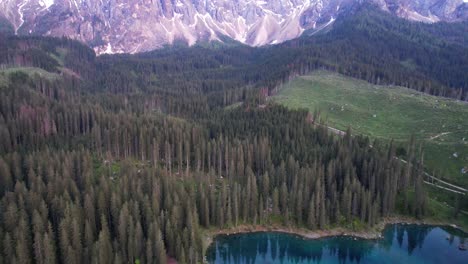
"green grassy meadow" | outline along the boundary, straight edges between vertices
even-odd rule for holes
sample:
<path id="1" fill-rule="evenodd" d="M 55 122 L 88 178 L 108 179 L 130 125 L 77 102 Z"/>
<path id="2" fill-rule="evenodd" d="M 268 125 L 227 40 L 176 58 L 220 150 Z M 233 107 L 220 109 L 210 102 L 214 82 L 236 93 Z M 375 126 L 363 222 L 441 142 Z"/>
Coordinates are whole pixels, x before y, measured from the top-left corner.
<path id="1" fill-rule="evenodd" d="M 468 188 L 468 174 L 462 174 L 461 169 L 468 166 L 468 103 L 432 96 L 401 87 L 373 85 L 367 82 L 324 71 L 318 71 L 306 76 L 298 77 L 281 88 L 273 100 L 291 108 L 306 108 L 312 111 L 318 110 L 322 119 L 326 120 L 328 126 L 343 130 L 351 127 L 354 134 L 364 134 L 374 138 L 386 140 L 392 139 L 401 144 L 406 144 L 412 134 L 418 142 L 423 143 L 425 164 L 429 172 L 433 172 L 438 176 Z"/>
<path id="2" fill-rule="evenodd" d="M 46 79 L 53 80 L 60 78 L 60 74 L 56 73 L 49 72 L 40 68 L 34 67 L 11 67 L 13 68 L 0 69 L 0 84 L 6 85 L 8 83 L 9 75 L 16 72 L 22 72 L 26 74 L 31 77 L 35 75 L 37 75 L 41 77 Z"/>

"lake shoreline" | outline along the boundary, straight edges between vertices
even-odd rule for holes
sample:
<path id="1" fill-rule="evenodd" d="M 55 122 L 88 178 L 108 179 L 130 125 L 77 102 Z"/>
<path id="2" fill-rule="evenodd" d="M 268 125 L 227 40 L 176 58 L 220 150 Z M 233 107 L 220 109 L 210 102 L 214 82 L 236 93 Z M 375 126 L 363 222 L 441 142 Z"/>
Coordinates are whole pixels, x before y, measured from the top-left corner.
<path id="1" fill-rule="evenodd" d="M 310 230 L 305 228 L 295 227 L 289 227 L 282 225 L 273 225 L 269 226 L 261 225 L 240 225 L 235 227 L 218 230 L 208 231 L 207 242 L 207 247 L 211 244 L 216 236 L 223 235 L 229 235 L 244 234 L 260 232 L 275 232 L 296 235 L 306 239 L 320 239 L 338 236 L 346 236 L 353 237 L 358 239 L 373 240 L 381 239 L 383 237 L 382 232 L 389 225 L 397 224 L 406 225 L 419 225 L 440 226 L 444 226 L 458 229 L 465 233 L 467 232 L 463 228 L 456 225 L 437 221 L 427 220 L 420 220 L 412 218 L 399 216 L 393 217 L 386 217 L 373 227 L 366 230 L 361 230 L 357 231 L 342 227 L 338 227 L 329 229 L 317 230 Z"/>

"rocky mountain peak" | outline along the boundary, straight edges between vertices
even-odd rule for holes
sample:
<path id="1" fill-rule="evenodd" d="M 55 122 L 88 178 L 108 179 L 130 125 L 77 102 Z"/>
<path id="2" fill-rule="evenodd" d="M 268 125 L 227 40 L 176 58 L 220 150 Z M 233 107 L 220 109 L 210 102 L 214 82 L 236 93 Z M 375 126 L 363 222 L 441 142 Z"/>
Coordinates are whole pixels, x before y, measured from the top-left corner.
<path id="1" fill-rule="evenodd" d="M 114 53 L 125 52 L 132 53 L 150 50 L 181 40 L 191 45 L 201 40 L 221 40 L 225 36 L 246 44 L 254 46 L 279 43 L 299 36 L 306 30 L 320 27 L 332 23 L 342 10 L 353 4 L 364 1 L 376 4 L 382 9 L 407 19 L 426 22 L 467 20 L 468 14 L 467 0 L 289 0 L 82 0 L 3 0 L 0 4 L 0 14 L 9 20 L 13 25 L 17 34 L 25 34 L 60 36 L 66 36 L 83 41 L 94 48 L 97 53 Z"/>

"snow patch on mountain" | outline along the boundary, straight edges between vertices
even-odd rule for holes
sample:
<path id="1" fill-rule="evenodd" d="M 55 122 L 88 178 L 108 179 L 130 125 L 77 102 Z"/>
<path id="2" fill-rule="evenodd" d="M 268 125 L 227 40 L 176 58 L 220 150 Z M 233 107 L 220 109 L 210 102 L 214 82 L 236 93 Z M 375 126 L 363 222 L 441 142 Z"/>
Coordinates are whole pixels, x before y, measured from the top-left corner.
<path id="1" fill-rule="evenodd" d="M 54 4 L 54 0 L 42 0 L 38 2 L 40 3 L 39 4 L 45 8 L 47 9 Z"/>
<path id="2" fill-rule="evenodd" d="M 18 29 L 23 25 L 25 20 L 24 21 L 24 16 L 23 9 L 28 3 L 28 1 L 27 0 L 23 0 L 18 6 L 18 12 L 20 16 L 19 15 L 20 24 L 15 29 L 15 34 L 17 34 Z"/>
<path id="3" fill-rule="evenodd" d="M 113 54 L 114 52 L 112 50 L 112 45 L 109 43 L 108 42 L 106 50 L 103 52 L 106 54 Z"/>

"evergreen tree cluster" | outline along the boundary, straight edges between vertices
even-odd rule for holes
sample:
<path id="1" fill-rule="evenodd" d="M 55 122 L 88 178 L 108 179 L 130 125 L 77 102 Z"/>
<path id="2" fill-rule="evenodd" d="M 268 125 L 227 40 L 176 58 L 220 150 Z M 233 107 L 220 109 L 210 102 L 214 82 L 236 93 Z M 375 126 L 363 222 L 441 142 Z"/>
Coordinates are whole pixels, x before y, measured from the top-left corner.
<path id="1" fill-rule="evenodd" d="M 66 80 L 48 81 L 36 76 L 15 77 L 13 73 L 9 86 L 1 90 L 1 125 L 2 141 L 0 163 L 0 239 L 2 243 L 0 254 L 3 263 L 91 263 L 165 263 L 169 257 L 184 263 L 202 262 L 204 246 L 203 229 L 222 228 L 246 224 L 268 224 L 278 220 L 283 224 L 316 229 L 356 222 L 371 226 L 381 218 L 395 212 L 397 198 L 403 196 L 405 211 L 420 218 L 424 213 L 425 196 L 422 186 L 422 167 L 417 161 L 418 154 L 410 147 L 408 155 L 415 166 L 405 166 L 394 158 L 396 150 L 391 146 L 386 150 L 375 149 L 367 138 L 348 135 L 341 138 L 330 134 L 323 128 L 313 128 L 307 111 L 290 111 L 283 107 L 271 105 L 264 107 L 249 104 L 227 111 L 214 111 L 199 119 L 183 119 L 151 112 L 143 113 L 113 109 L 98 97 L 77 94 Z"/>

